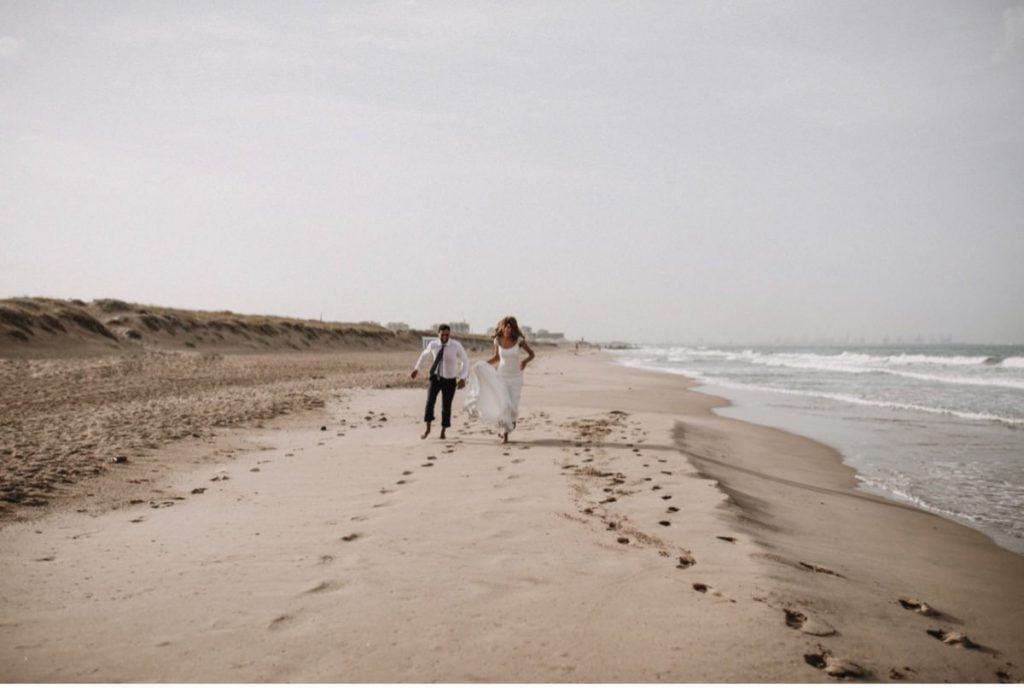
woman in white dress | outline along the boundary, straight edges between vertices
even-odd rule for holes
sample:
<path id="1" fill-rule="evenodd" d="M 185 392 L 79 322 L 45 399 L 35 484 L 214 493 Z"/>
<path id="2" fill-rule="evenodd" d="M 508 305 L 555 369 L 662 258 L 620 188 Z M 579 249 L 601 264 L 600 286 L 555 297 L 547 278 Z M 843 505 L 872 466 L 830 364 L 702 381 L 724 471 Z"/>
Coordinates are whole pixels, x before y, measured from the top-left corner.
<path id="1" fill-rule="evenodd" d="M 497 426 L 501 432 L 502 442 L 507 443 L 509 434 L 516 426 L 520 396 L 523 382 L 523 370 L 536 357 L 522 333 L 515 317 L 509 316 L 500 320 L 495 328 L 494 349 L 493 355 L 485 361 L 479 361 L 471 367 L 467 394 L 464 398 L 464 407 L 470 415 Z M 522 359 L 522 352 L 526 352 L 526 357 Z"/>

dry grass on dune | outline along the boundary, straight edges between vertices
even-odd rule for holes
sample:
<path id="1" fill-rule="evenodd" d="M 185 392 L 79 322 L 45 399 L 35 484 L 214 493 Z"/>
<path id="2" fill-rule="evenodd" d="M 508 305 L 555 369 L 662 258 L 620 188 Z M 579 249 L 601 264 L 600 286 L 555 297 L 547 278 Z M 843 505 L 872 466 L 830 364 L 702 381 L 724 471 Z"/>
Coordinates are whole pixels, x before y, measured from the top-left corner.
<path id="1" fill-rule="evenodd" d="M 197 311 L 136 304 L 114 299 L 100 299 L 90 302 L 34 297 L 0 299 L 0 356 L 19 357 L 113 353 L 145 349 L 179 349 L 235 351 L 306 351 L 345 348 L 391 348 L 413 346 L 419 341 L 419 333 L 396 333 L 376 323 L 342 323 L 273 316 L 236 314 L 229 311 Z"/>

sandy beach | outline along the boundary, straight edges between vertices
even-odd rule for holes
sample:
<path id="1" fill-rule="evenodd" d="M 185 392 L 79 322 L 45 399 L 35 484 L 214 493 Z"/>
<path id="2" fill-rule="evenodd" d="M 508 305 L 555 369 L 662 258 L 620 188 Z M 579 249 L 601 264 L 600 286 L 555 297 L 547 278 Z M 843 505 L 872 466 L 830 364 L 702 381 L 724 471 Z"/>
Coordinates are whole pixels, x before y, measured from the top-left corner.
<path id="1" fill-rule="evenodd" d="M 93 400 L 105 424 L 31 425 L 31 413 L 18 417 L 37 437 L 36 464 L 47 465 L 47 451 L 122 427 L 127 463 L 109 465 L 97 476 L 71 475 L 21 488 L 48 506 L 9 502 L 0 536 L 0 679 L 6 681 L 307 682 L 812 682 L 844 679 L 919 682 L 1019 682 L 1024 654 L 1024 560 L 959 524 L 854 491 L 853 473 L 832 450 L 805 438 L 713 415 L 721 400 L 690 391 L 686 379 L 619 367 L 601 353 L 546 350 L 528 370 L 519 426 L 507 446 L 457 408 L 449 439 L 419 439 L 424 389 L 401 385 L 416 351 L 365 353 L 344 376 L 334 368 L 347 354 L 322 354 L 319 377 L 271 374 L 221 398 L 204 390 L 176 395 L 185 407 L 233 408 L 240 397 L 264 401 L 240 417 L 204 416 L 187 428 L 162 411 L 119 418 L 100 399 Z M 146 446 L 128 441 L 133 418 L 165 417 L 164 430 Z M 310 365 L 287 353 L 261 360 L 267 370 Z"/>

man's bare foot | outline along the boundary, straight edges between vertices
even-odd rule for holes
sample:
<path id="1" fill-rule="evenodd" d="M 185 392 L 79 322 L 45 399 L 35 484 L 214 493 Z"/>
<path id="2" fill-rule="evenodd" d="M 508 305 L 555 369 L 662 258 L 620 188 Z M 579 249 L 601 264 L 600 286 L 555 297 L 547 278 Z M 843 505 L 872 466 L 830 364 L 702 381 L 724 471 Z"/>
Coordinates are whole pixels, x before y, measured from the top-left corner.
<path id="1" fill-rule="evenodd" d="M 428 422 L 426 426 L 425 432 L 421 435 L 421 439 L 425 439 L 429 436 L 431 429 L 431 424 Z"/>
<path id="2" fill-rule="evenodd" d="M 442 428 L 442 430 L 439 436 L 440 439 L 446 439 L 446 433 L 445 428 Z"/>

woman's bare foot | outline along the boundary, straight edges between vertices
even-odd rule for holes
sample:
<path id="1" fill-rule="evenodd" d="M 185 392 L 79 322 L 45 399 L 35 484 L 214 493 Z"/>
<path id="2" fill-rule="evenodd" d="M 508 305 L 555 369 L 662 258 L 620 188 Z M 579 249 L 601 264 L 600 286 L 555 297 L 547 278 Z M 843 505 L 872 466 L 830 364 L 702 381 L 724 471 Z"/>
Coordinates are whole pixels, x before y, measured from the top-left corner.
<path id="1" fill-rule="evenodd" d="M 425 439 L 429 436 L 431 429 L 431 423 L 427 421 L 425 432 L 421 435 L 421 439 Z M 442 436 L 443 438 L 443 433 Z"/>
<path id="2" fill-rule="evenodd" d="M 502 435 L 502 444 L 507 444 L 508 442 L 508 438 L 509 434 L 508 432 L 504 432 Z"/>

